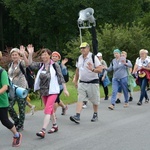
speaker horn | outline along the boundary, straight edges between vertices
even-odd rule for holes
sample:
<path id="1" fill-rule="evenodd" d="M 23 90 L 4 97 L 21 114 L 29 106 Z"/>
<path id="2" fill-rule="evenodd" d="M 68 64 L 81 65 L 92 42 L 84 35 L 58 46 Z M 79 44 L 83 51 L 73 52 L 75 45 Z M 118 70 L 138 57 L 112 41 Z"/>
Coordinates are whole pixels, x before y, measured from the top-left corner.
<path id="1" fill-rule="evenodd" d="M 85 9 L 80 11 L 79 14 L 78 23 L 79 27 L 89 28 L 92 26 L 90 25 L 92 22 L 93 26 L 97 26 L 96 25 L 95 19 L 93 15 L 94 13 L 94 9 L 92 8 L 87 8 Z M 86 27 L 84 23 L 85 23 L 86 21 L 88 26 Z"/>

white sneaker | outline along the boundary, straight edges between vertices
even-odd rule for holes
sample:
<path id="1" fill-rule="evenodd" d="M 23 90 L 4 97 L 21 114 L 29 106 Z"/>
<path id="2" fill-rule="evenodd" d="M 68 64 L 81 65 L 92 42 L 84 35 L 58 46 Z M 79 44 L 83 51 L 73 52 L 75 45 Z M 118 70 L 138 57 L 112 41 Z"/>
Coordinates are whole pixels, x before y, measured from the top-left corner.
<path id="1" fill-rule="evenodd" d="M 87 108 L 87 105 L 85 104 L 83 104 L 82 108 L 85 109 Z"/>
<path id="2" fill-rule="evenodd" d="M 33 114 L 34 116 L 34 113 L 35 105 L 33 105 L 30 112 L 32 116 Z"/>

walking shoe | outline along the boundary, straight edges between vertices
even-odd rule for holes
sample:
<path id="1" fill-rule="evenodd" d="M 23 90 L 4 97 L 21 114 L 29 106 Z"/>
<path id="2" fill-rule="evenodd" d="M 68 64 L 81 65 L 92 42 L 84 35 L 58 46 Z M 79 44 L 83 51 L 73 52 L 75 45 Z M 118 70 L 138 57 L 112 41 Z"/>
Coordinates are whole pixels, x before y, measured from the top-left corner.
<path id="1" fill-rule="evenodd" d="M 115 105 L 114 107 L 114 105 L 111 105 L 108 107 L 110 110 L 114 110 Z"/>
<path id="2" fill-rule="evenodd" d="M 150 89 L 150 87 L 147 87 L 147 91 L 149 91 Z"/>
<path id="3" fill-rule="evenodd" d="M 142 104 L 143 103 L 139 101 L 137 104 L 137 105 L 141 106 Z"/>
<path id="4" fill-rule="evenodd" d="M 30 111 L 31 115 L 35 115 L 34 114 L 35 105 L 32 106 Z"/>
<path id="5" fill-rule="evenodd" d="M 70 116 L 70 120 L 76 123 L 77 124 L 81 123 L 80 122 L 80 118 L 75 115 L 76 116 Z"/>
<path id="6" fill-rule="evenodd" d="M 54 126 L 47 132 L 50 134 L 58 131 L 58 126 Z"/>
<path id="7" fill-rule="evenodd" d="M 108 100 L 110 98 L 107 96 L 105 96 L 104 100 Z"/>
<path id="8" fill-rule="evenodd" d="M 149 103 L 149 99 L 145 99 L 145 103 Z"/>
<path id="9" fill-rule="evenodd" d="M 82 108 L 85 109 L 87 108 L 87 105 L 85 104 L 83 104 Z"/>
<path id="10" fill-rule="evenodd" d="M 19 132 L 23 131 L 24 129 L 24 127 L 22 126 L 18 126 L 20 125 L 16 126 L 16 130 Z"/>
<path id="11" fill-rule="evenodd" d="M 122 100 L 118 99 L 116 101 L 117 104 L 121 103 L 121 101 Z"/>
<path id="12" fill-rule="evenodd" d="M 130 96 L 128 101 L 132 101 L 133 99 L 134 98 Z"/>
<path id="13" fill-rule="evenodd" d="M 63 109 L 62 107 L 62 111 L 61 115 L 65 115 L 66 113 L 66 111 L 68 108 L 67 104 Z"/>
<path id="14" fill-rule="evenodd" d="M 98 121 L 98 116 L 94 114 L 93 115 L 93 119 L 92 117 L 91 122 L 95 122 Z"/>
<path id="15" fill-rule="evenodd" d="M 42 138 L 46 137 L 45 136 L 45 133 L 42 129 L 40 132 L 36 133 L 36 135 Z"/>
<path id="16" fill-rule="evenodd" d="M 127 103 L 126 103 L 124 104 L 124 108 L 126 108 L 130 105 Z"/>
<path id="17" fill-rule="evenodd" d="M 19 137 L 13 137 L 12 147 L 19 147 L 21 143 L 22 139 L 22 135 L 23 134 L 19 133 Z"/>

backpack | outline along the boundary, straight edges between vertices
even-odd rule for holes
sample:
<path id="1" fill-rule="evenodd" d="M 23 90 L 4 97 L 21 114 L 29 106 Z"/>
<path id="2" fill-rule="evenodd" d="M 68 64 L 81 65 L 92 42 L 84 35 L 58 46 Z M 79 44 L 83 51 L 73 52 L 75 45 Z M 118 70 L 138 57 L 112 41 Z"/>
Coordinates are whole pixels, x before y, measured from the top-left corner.
<path id="1" fill-rule="evenodd" d="M 66 67 L 64 71 L 62 68 L 62 66 L 63 65 L 59 64 L 62 72 L 62 74 L 66 83 L 69 81 L 69 72 L 68 71 Z"/>
<path id="2" fill-rule="evenodd" d="M 13 84 L 11 80 L 10 81 L 9 76 L 8 78 L 9 83 L 8 90 L 6 91 L 8 94 L 8 98 L 12 100 L 14 100 L 16 97 L 21 98 L 25 98 L 28 94 L 28 90 L 17 86 Z M 0 80 L 1 78 L 1 73 L 2 73 L 4 69 L 2 67 L 0 70 Z"/>
<path id="3" fill-rule="evenodd" d="M 9 83 L 8 90 L 6 92 L 8 93 L 8 97 L 12 99 L 14 99 L 16 95 L 15 93 L 16 89 L 12 87 L 14 86 L 13 85 L 8 76 Z M 0 78 L 1 80 L 1 75 L 4 69 L 2 68 L 0 68 Z"/>
<path id="4" fill-rule="evenodd" d="M 30 66 L 27 67 L 25 71 L 23 67 L 20 62 L 19 65 L 21 71 L 24 75 L 26 79 L 28 84 L 28 88 L 31 89 L 35 88 L 34 87 L 35 74 L 32 70 Z"/>
<path id="5" fill-rule="evenodd" d="M 21 71 L 25 77 L 28 84 L 28 88 L 31 89 L 35 88 L 34 87 L 35 74 L 32 70 L 30 66 L 26 67 L 26 69 L 24 69 L 20 61 L 19 66 L 19 67 Z M 11 66 L 11 62 L 8 66 L 10 67 Z"/>

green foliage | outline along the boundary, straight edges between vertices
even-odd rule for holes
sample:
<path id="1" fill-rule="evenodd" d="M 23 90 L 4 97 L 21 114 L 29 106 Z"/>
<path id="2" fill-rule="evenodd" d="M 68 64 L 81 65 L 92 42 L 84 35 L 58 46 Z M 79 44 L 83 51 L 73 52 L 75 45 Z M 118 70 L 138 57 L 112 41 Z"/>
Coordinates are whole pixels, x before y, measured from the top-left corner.
<path id="1" fill-rule="evenodd" d="M 136 57 L 138 57 L 139 53 L 139 50 L 143 48 L 148 49 L 149 49 L 150 45 L 149 40 L 150 40 L 149 35 L 149 28 L 144 27 L 144 25 L 139 22 L 140 23 L 132 23 L 132 25 L 126 24 L 126 26 L 121 25 L 119 26 L 114 26 L 110 24 L 105 24 L 105 26 L 103 28 L 100 26 L 102 32 L 97 34 L 98 35 L 99 49 L 103 54 L 103 56 L 109 63 L 113 56 L 112 51 L 112 50 L 116 48 L 118 48 L 123 51 L 126 51 L 128 54 L 128 58 L 134 61 L 135 61 Z"/>
<path id="2" fill-rule="evenodd" d="M 142 48 L 149 49 L 149 42 L 150 8 L 150 0 L 83 0 L 81 1 L 71 0 L 16 0 L 4 0 L 0 1 L 2 9 L 1 8 L 0 23 L 1 30 L 0 35 L 0 47 L 8 46 L 13 47 L 17 47 L 21 44 L 26 45 L 30 43 L 34 45 L 36 51 L 43 47 L 48 47 L 53 51 L 55 50 L 60 52 L 63 57 L 68 57 L 70 67 L 75 67 L 75 61 L 80 54 L 79 46 L 80 44 L 79 31 L 77 23 L 78 15 L 79 11 L 88 7 L 92 7 L 94 10 L 94 17 L 96 18 L 96 22 L 97 36 L 99 49 L 103 54 L 104 58 L 109 62 L 113 57 L 112 50 L 117 47 L 128 52 L 129 59 L 138 57 L 138 51 Z M 87 41 L 91 45 L 92 38 L 90 32 L 86 30 L 82 30 L 83 37 L 83 41 Z M 9 61 L 7 57 L 3 62 L 4 65 Z"/>
<path id="3" fill-rule="evenodd" d="M 149 32 L 150 28 L 149 27 L 145 27 L 141 22 L 137 23 L 133 22 L 135 23 L 133 23 L 129 25 L 128 23 L 125 25 L 120 25 L 106 24 L 103 26 L 99 26 L 97 33 L 98 47 L 99 51 L 103 53 L 103 58 L 108 62 L 110 62 L 113 58 L 113 49 L 118 48 L 123 51 L 126 51 L 128 54 L 128 59 L 132 60 L 133 64 L 138 55 L 139 55 L 139 50 L 144 48 L 145 49 L 149 49 L 150 45 L 149 40 L 150 42 L 150 37 Z M 70 41 L 66 44 L 68 51 L 67 49 L 68 54 L 68 58 L 72 59 L 75 61 L 76 59 L 79 55 L 79 47 L 80 43 L 79 40 L 79 36 L 78 38 Z M 91 35 L 89 31 L 87 30 L 83 35 L 83 39 L 92 45 L 91 42 Z M 100 30 L 101 32 L 98 31 Z"/>

